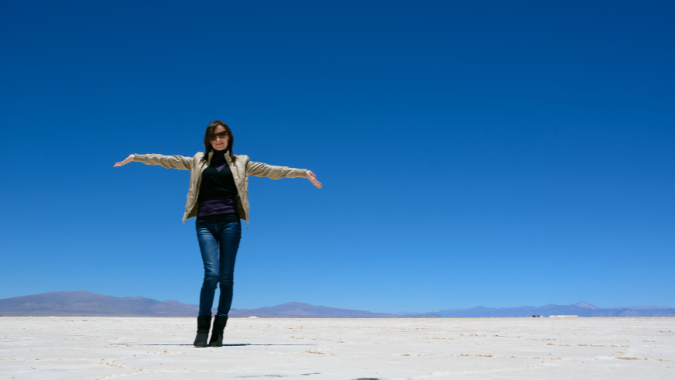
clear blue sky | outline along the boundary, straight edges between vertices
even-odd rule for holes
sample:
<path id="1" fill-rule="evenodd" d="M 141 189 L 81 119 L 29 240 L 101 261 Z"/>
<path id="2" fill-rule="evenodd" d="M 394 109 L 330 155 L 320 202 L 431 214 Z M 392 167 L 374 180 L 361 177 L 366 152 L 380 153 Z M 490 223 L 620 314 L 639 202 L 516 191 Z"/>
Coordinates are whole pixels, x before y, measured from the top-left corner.
<path id="1" fill-rule="evenodd" d="M 134 163 L 118 169 L 112 165 L 134 152 L 191 155 L 201 150 L 204 127 L 215 118 L 228 122 L 236 137 L 235 152 L 265 163 L 312 169 L 325 186 L 320 191 L 304 179 L 250 179 L 251 225 L 244 231 L 235 274 L 235 308 L 270 306 L 291 301 L 374 311 L 427 311 L 478 306 L 502 307 L 585 301 L 601 306 L 660 305 L 675 307 L 675 73 L 675 7 L 671 1 L 308 1 L 26 1 L 5 3 L 1 15 L 0 105 L 3 217 L 0 221 L 0 298 L 64 290 L 83 290 L 117 296 L 139 296 L 197 304 L 203 270 L 192 220 L 181 224 L 189 173 Z"/>

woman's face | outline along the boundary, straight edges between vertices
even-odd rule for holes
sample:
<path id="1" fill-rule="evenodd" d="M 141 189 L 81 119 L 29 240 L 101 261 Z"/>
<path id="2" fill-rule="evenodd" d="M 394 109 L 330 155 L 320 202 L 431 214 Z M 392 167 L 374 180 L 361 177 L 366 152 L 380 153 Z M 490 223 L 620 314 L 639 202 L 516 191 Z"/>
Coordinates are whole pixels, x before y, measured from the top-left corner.
<path id="1" fill-rule="evenodd" d="M 224 150 L 228 147 L 229 141 L 229 136 L 226 131 L 224 127 L 220 125 L 218 125 L 213 132 L 213 136 L 210 142 L 214 150 L 218 150 L 219 151 Z"/>

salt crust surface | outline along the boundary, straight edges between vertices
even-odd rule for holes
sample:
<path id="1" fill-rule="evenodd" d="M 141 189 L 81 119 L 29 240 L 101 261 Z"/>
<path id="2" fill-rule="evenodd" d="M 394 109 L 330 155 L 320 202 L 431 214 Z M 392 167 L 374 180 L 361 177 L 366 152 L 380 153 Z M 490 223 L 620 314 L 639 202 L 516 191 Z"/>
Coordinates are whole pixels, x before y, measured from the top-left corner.
<path id="1" fill-rule="evenodd" d="M 255 379 L 274 378 L 316 380 L 325 379 L 675 379 L 675 318 L 595 318 L 561 319 L 533 318 L 425 319 L 230 319 L 226 332 L 225 348 L 196 348 L 191 345 L 196 329 L 196 318 L 103 318 L 79 317 L 1 317 L 0 322 L 0 379 L 100 379 L 131 378 L 141 380 L 170 379 Z"/>

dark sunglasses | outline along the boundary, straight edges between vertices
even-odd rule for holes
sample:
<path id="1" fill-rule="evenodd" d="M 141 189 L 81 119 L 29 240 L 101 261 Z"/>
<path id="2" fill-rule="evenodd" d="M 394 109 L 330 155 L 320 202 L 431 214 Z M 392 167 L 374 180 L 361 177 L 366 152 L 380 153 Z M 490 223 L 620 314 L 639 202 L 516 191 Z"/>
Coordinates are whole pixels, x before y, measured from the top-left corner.
<path id="1" fill-rule="evenodd" d="M 218 139 L 216 138 L 224 139 L 226 138 L 224 137 L 228 136 L 228 134 L 227 132 L 220 132 L 222 133 L 213 134 L 210 138 L 211 141 Z"/>

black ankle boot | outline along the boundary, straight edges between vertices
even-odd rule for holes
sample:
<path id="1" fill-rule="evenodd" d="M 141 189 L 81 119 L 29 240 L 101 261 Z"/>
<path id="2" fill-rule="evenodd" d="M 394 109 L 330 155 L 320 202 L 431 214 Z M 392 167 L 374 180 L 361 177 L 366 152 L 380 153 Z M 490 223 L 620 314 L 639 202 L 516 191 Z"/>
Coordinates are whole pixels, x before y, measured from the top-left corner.
<path id="1" fill-rule="evenodd" d="M 194 343 L 194 346 L 199 347 L 207 347 L 207 343 L 210 326 L 211 318 L 213 318 L 209 315 L 205 316 L 198 316 L 197 321 L 198 326 L 197 333 Z"/>
<path id="2" fill-rule="evenodd" d="M 211 337 L 209 344 L 210 347 L 222 347 L 222 343 L 223 339 L 224 329 L 226 326 L 228 318 L 227 316 L 216 316 L 214 320 Z"/>

